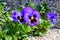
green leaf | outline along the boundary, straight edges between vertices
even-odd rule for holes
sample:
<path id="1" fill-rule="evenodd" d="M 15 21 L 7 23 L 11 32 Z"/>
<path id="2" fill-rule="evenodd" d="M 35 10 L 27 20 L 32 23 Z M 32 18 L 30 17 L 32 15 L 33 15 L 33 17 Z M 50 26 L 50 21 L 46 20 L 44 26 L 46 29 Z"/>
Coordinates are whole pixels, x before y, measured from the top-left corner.
<path id="1" fill-rule="evenodd" d="M 0 12 L 1 14 L 4 10 L 5 5 L 2 3 L 0 3 Z"/>
<path id="2" fill-rule="evenodd" d="M 18 8 L 19 7 L 15 8 L 15 11 L 22 11 L 22 7 Z"/>
<path id="3" fill-rule="evenodd" d="M 35 8 L 35 4 L 33 3 L 29 3 L 29 5 L 30 7 Z"/>
<path id="4" fill-rule="evenodd" d="M 13 40 L 17 40 L 17 36 L 13 35 Z"/>
<path id="5" fill-rule="evenodd" d="M 32 31 L 32 28 L 29 26 L 27 25 L 29 24 L 25 24 L 22 28 L 25 33 Z"/>
<path id="6" fill-rule="evenodd" d="M 2 40 L 1 38 L 0 40 Z"/>
<path id="7" fill-rule="evenodd" d="M 12 36 L 7 36 L 6 35 L 5 40 L 12 40 Z"/>
<path id="8" fill-rule="evenodd" d="M 40 37 L 41 36 L 43 36 L 47 33 L 45 31 L 45 33 L 39 32 Z"/>
<path id="9" fill-rule="evenodd" d="M 37 29 L 34 34 L 35 35 L 37 35 L 38 37 L 39 33 L 39 30 Z"/>
<path id="10" fill-rule="evenodd" d="M 28 38 L 23 38 L 23 40 L 28 40 Z"/>

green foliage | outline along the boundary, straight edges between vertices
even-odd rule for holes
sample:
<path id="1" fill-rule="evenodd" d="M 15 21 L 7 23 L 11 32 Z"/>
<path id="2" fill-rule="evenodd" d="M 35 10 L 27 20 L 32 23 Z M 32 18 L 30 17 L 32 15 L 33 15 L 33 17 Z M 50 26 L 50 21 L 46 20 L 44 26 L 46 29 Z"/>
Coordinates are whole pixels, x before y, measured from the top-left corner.
<path id="1" fill-rule="evenodd" d="M 11 17 L 12 14 L 7 11 L 6 12 L 2 11 L 4 10 L 4 7 L 5 5 L 0 4 L 0 14 L 1 22 L 0 26 L 1 24 L 0 29 L 0 40 L 29 40 L 27 38 L 30 36 L 44 36 L 45 34 L 51 26 L 54 26 L 49 22 L 51 21 L 47 20 L 45 13 L 48 12 L 49 9 L 48 9 L 46 4 L 37 5 L 37 7 L 35 9 L 39 11 L 41 14 L 40 23 L 36 26 L 32 26 L 34 27 L 29 26 L 26 22 L 26 24 L 19 24 L 18 22 L 14 22 L 12 18 Z M 21 11 L 23 9 L 21 8 L 16 8 L 15 11 Z M 35 7 L 35 5 L 31 3 L 32 4 L 28 4 L 33 8 Z"/>
<path id="2" fill-rule="evenodd" d="M 35 4 L 33 3 L 29 3 L 29 5 L 30 7 L 35 8 Z"/>
<path id="3" fill-rule="evenodd" d="M 36 8 L 40 13 L 47 13 L 49 10 L 50 12 L 50 10 L 47 5 L 46 3 L 42 3 L 44 4 L 37 5 Z"/>
<path id="4" fill-rule="evenodd" d="M 5 5 L 1 3 L 0 4 L 0 12 L 1 14 L 4 10 Z"/>
<path id="5" fill-rule="evenodd" d="M 0 0 L 0 2 L 4 2 L 6 0 Z"/>
<path id="6" fill-rule="evenodd" d="M 14 10 L 17 11 L 22 11 L 22 7 L 18 7 Z"/>

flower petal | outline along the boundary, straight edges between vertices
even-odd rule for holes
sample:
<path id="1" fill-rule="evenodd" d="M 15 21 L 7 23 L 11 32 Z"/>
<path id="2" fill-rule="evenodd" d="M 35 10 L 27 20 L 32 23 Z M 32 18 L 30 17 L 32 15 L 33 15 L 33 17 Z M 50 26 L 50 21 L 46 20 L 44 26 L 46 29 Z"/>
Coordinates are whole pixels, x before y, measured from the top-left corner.
<path id="1" fill-rule="evenodd" d="M 33 11 L 34 10 L 30 7 L 25 7 L 23 10 L 24 14 L 25 12 L 32 13 Z"/>

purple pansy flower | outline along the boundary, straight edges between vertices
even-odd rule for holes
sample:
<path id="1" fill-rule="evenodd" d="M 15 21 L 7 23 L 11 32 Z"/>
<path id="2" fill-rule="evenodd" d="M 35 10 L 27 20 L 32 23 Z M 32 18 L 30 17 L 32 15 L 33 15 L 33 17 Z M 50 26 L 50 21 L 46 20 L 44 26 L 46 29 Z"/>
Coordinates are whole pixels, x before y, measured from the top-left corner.
<path id="1" fill-rule="evenodd" d="M 26 7 L 22 10 L 23 13 L 28 12 L 28 13 L 32 13 L 33 11 L 31 7 L 28 6 Z"/>
<path id="2" fill-rule="evenodd" d="M 30 26 L 35 26 L 39 23 L 40 13 L 39 12 L 35 10 L 30 7 L 26 7 L 26 9 L 25 7 L 23 11 L 24 13 L 24 18 L 26 21 L 26 23 L 27 21 Z"/>
<path id="3" fill-rule="evenodd" d="M 48 12 L 47 17 L 48 17 L 48 21 L 49 19 L 54 25 L 56 23 L 57 19 L 57 14 L 56 14 L 52 12 Z"/>
<path id="4" fill-rule="evenodd" d="M 20 12 L 13 12 L 12 17 L 15 22 L 18 21 L 22 23 L 25 23 L 25 21 L 23 17 L 23 14 Z"/>

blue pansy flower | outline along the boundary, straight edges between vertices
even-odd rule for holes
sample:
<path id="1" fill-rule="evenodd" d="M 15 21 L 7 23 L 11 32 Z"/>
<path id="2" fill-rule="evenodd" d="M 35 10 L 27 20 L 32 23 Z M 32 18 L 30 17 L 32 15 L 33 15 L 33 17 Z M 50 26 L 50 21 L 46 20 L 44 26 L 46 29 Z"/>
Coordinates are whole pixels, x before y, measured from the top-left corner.
<path id="1" fill-rule="evenodd" d="M 20 12 L 13 12 L 12 15 L 13 20 L 16 22 L 17 21 L 21 23 L 25 23 L 24 17 L 22 13 Z"/>
<path id="2" fill-rule="evenodd" d="M 57 19 L 57 14 L 52 12 L 48 12 L 47 17 L 48 17 L 48 21 L 49 19 L 54 25 L 56 23 Z"/>
<path id="3" fill-rule="evenodd" d="M 25 21 L 29 23 L 28 24 L 31 26 L 35 26 L 38 25 L 40 16 L 40 13 L 39 12 L 35 10 L 30 7 L 26 7 L 23 9 L 24 17 Z"/>

